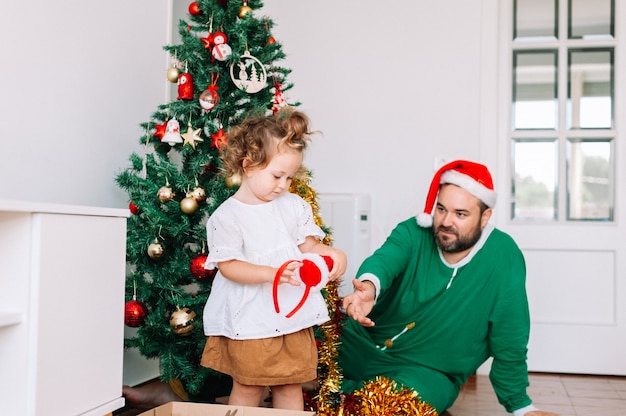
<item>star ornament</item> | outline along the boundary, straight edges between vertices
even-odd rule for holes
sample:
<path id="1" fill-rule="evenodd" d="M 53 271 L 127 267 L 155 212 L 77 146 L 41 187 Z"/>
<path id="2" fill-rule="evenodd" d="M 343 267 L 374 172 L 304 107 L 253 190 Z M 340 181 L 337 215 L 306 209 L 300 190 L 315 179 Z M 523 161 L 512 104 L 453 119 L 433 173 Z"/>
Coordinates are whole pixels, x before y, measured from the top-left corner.
<path id="1" fill-rule="evenodd" d="M 212 33 L 209 33 L 207 37 L 202 37 L 200 38 L 203 44 L 205 49 L 212 50 L 212 49 L 214 45 L 214 37 Z"/>
<path id="2" fill-rule="evenodd" d="M 226 145 L 227 143 L 227 138 L 222 128 L 220 128 L 218 132 L 214 134 L 210 134 L 213 140 L 211 146 L 216 148 L 221 151 L 222 146 Z"/>
<path id="3" fill-rule="evenodd" d="M 192 126 L 189 122 L 188 124 L 188 128 L 186 133 L 180 135 L 183 137 L 184 141 L 183 146 L 186 145 L 190 145 L 194 150 L 196 147 L 196 143 L 199 142 L 203 142 L 203 140 L 200 136 L 201 129 L 199 129 L 193 130 Z"/>
<path id="4" fill-rule="evenodd" d="M 166 132 L 167 122 L 167 121 L 162 124 L 155 124 L 156 131 L 153 134 L 153 136 L 162 140 Z"/>

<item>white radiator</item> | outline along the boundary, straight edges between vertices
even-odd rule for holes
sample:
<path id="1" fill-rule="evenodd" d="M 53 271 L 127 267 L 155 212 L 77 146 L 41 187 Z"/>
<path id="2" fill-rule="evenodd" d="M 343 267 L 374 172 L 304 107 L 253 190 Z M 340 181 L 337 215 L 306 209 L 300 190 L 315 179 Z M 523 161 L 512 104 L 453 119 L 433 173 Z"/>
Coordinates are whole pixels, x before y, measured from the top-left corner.
<path id="1" fill-rule="evenodd" d="M 343 297 L 353 291 L 352 281 L 361 263 L 370 253 L 370 198 L 368 194 L 360 193 L 317 193 L 320 215 L 323 222 L 331 230 L 333 241 L 333 246 L 342 250 L 346 253 L 348 260 L 348 267 L 339 288 L 339 296 Z"/>

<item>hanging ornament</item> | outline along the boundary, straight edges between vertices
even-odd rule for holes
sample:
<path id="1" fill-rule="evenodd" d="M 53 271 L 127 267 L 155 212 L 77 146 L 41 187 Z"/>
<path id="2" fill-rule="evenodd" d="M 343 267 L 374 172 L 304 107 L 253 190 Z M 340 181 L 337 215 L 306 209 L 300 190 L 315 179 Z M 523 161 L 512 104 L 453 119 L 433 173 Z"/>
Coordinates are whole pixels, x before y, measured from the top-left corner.
<path id="1" fill-rule="evenodd" d="M 167 183 L 166 185 L 162 187 L 158 190 L 157 194 L 159 201 L 163 202 L 163 203 L 171 201 L 175 196 L 175 194 L 170 186 Z"/>
<path id="2" fill-rule="evenodd" d="M 227 43 L 227 36 L 222 32 L 217 31 L 213 37 L 213 42 L 214 46 L 212 50 L 212 57 L 220 61 L 224 61 L 228 59 L 232 55 L 232 51 L 231 47 Z"/>
<path id="3" fill-rule="evenodd" d="M 147 250 L 147 253 L 151 259 L 157 259 L 160 257 L 164 254 L 164 247 L 160 244 L 159 240 L 155 238 L 155 240 L 149 246 Z"/>
<path id="4" fill-rule="evenodd" d="M 173 146 L 178 143 L 182 143 L 183 140 L 180 134 L 180 126 L 178 121 L 174 118 L 167 122 L 166 131 L 161 141 L 169 144 Z"/>
<path id="5" fill-rule="evenodd" d="M 267 83 L 267 72 L 263 64 L 255 57 L 250 54 L 248 50 L 246 50 L 237 64 L 238 69 L 237 76 L 235 76 L 235 63 L 231 64 L 230 69 L 230 75 L 233 82 L 238 88 L 247 92 L 248 93 L 255 93 L 266 87 Z"/>
<path id="6" fill-rule="evenodd" d="M 272 106 L 272 110 L 273 114 L 276 114 L 279 110 L 287 105 L 287 104 L 282 94 L 282 86 L 280 83 L 276 83 L 275 85 L 274 83 L 275 92 L 273 98 Z"/>
<path id="7" fill-rule="evenodd" d="M 241 175 L 237 174 L 232 175 L 225 178 L 225 185 L 229 188 L 238 187 L 241 183 L 242 179 Z"/>
<path id="8" fill-rule="evenodd" d="M 196 147 L 196 142 L 203 142 L 203 140 L 200 136 L 200 133 L 202 129 L 198 129 L 194 130 L 192 127 L 191 123 L 188 123 L 188 127 L 187 132 L 181 135 L 182 136 L 184 140 L 184 144 L 182 145 L 186 145 L 189 144 L 194 150 Z"/>
<path id="9" fill-rule="evenodd" d="M 216 84 L 219 77 L 219 73 L 216 77 L 212 72 L 212 79 L 211 83 L 206 90 L 201 93 L 199 97 L 199 102 L 203 110 L 207 111 L 213 109 L 219 102 L 219 96 L 217 92 L 219 88 Z"/>
<path id="10" fill-rule="evenodd" d="M 176 54 L 173 56 L 171 56 L 171 65 L 169 69 L 167 70 L 166 75 L 167 79 L 172 83 L 176 83 L 178 82 L 178 78 L 180 74 L 180 70 L 183 66 L 183 63 L 177 59 Z"/>
<path id="11" fill-rule="evenodd" d="M 131 201 L 129 204 L 129 208 L 130 212 L 134 215 L 136 215 L 138 214 L 140 210 L 138 206 L 136 205 Z"/>
<path id="12" fill-rule="evenodd" d="M 131 300 L 125 304 L 124 317 L 124 322 L 127 326 L 135 328 L 136 327 L 142 326 L 148 313 L 148 309 L 144 303 L 140 301 L 137 301 L 136 290 L 136 281 L 133 281 L 133 296 Z"/>
<path id="13" fill-rule="evenodd" d="M 167 121 L 162 124 L 155 124 L 155 132 L 153 133 L 153 137 L 155 137 L 162 141 L 165 134 L 167 130 Z"/>
<path id="14" fill-rule="evenodd" d="M 190 270 L 192 275 L 197 279 L 203 281 L 211 281 L 214 277 L 217 272 L 217 269 L 206 269 L 205 264 L 208 256 L 205 254 L 201 254 L 192 259 L 190 266 Z"/>
<path id="15" fill-rule="evenodd" d="M 203 110 L 207 111 L 213 109 L 219 102 L 219 96 L 217 90 L 220 88 L 215 85 L 210 85 L 199 97 L 199 102 Z"/>
<path id="16" fill-rule="evenodd" d="M 223 128 L 220 128 L 217 133 L 213 134 L 211 134 L 212 139 L 212 143 L 211 146 L 218 149 L 220 151 L 223 146 L 227 144 L 227 137 L 224 132 Z"/>
<path id="17" fill-rule="evenodd" d="M 181 200 L 180 204 L 180 208 L 182 212 L 188 215 L 190 215 L 196 212 L 198 208 L 199 207 L 198 202 L 190 193 L 187 193 L 186 197 Z"/>
<path id="18" fill-rule="evenodd" d="M 203 13 L 196 1 L 195 1 L 191 3 L 190 2 L 188 9 L 189 13 L 194 16 L 197 16 Z"/>
<path id="19" fill-rule="evenodd" d="M 243 0 L 243 4 L 241 8 L 240 7 L 239 12 L 238 14 L 239 18 L 243 19 L 247 16 L 250 15 L 251 17 L 252 13 L 252 9 L 248 6 L 248 2 L 247 0 Z"/>
<path id="20" fill-rule="evenodd" d="M 126 301 L 124 312 L 124 324 L 130 327 L 134 328 L 142 326 L 144 323 L 148 313 L 148 309 L 144 303 L 139 300 L 138 302 L 134 296 L 133 299 L 127 302 Z"/>
<path id="21" fill-rule="evenodd" d="M 204 46 L 204 48 L 210 51 L 211 51 L 214 45 L 213 36 L 213 35 L 210 30 L 208 34 L 206 37 L 200 37 L 200 39 L 202 42 Z"/>
<path id="22" fill-rule="evenodd" d="M 196 312 L 191 311 L 187 308 L 183 308 L 181 309 L 177 307 L 177 310 L 172 313 L 170 318 L 169 323 L 172 328 L 173 332 L 178 335 L 185 336 L 189 335 L 194 328 L 193 324 L 196 316 Z"/>
<path id="23" fill-rule="evenodd" d="M 166 75 L 167 79 L 172 83 L 177 83 L 180 73 L 179 69 L 174 66 L 172 66 L 167 70 Z"/>
<path id="24" fill-rule="evenodd" d="M 206 198 L 206 194 L 205 190 L 201 187 L 197 186 L 190 192 L 190 196 L 195 199 L 199 203 L 204 201 Z"/>
<path id="25" fill-rule="evenodd" d="M 193 99 L 194 94 L 193 77 L 190 73 L 186 72 L 180 74 L 178 78 L 178 99 L 189 100 Z"/>
<path id="26" fill-rule="evenodd" d="M 275 38 L 269 34 L 269 26 L 266 18 L 264 20 L 266 31 L 268 34 L 269 35 L 267 41 L 266 43 L 269 45 L 271 45 L 275 43 Z"/>

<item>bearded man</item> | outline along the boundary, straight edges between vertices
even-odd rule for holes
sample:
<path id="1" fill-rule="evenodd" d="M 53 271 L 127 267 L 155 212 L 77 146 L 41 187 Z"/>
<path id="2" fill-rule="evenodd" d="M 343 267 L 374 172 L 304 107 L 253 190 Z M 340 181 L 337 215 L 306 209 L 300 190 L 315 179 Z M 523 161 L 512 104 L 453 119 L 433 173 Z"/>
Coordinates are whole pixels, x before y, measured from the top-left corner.
<path id="1" fill-rule="evenodd" d="M 439 169 L 432 180 L 423 213 L 399 223 L 381 247 L 362 263 L 354 283 L 355 291 L 344 298 L 342 306 L 350 318 L 342 332 L 339 362 L 343 370 L 343 392 L 351 392 L 379 376 L 386 376 L 401 385 L 413 389 L 440 414 L 453 405 L 463 384 L 489 357 L 493 357 L 490 373 L 490 380 L 500 403 L 516 416 L 546 416 L 555 414 L 536 409 L 526 391 L 529 384 L 526 360 L 530 321 L 525 284 L 526 270 L 522 253 L 512 238 L 489 223 L 496 200 L 492 177 L 486 166 L 466 160 L 456 160 Z"/>

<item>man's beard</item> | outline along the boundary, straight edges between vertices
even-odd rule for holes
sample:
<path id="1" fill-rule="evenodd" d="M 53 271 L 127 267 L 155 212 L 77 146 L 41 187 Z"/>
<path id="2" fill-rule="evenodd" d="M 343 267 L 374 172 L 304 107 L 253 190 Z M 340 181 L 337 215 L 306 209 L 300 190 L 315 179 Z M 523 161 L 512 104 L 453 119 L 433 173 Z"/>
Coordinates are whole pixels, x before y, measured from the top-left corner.
<path id="1" fill-rule="evenodd" d="M 471 248 L 478 242 L 478 241 L 483 233 L 479 222 L 474 229 L 467 234 L 460 235 L 458 231 L 453 227 L 448 227 L 438 226 L 433 232 L 436 243 L 443 252 L 454 253 L 462 252 Z M 448 240 L 441 236 L 440 231 L 443 231 L 454 234 L 457 238 L 454 240 Z"/>

